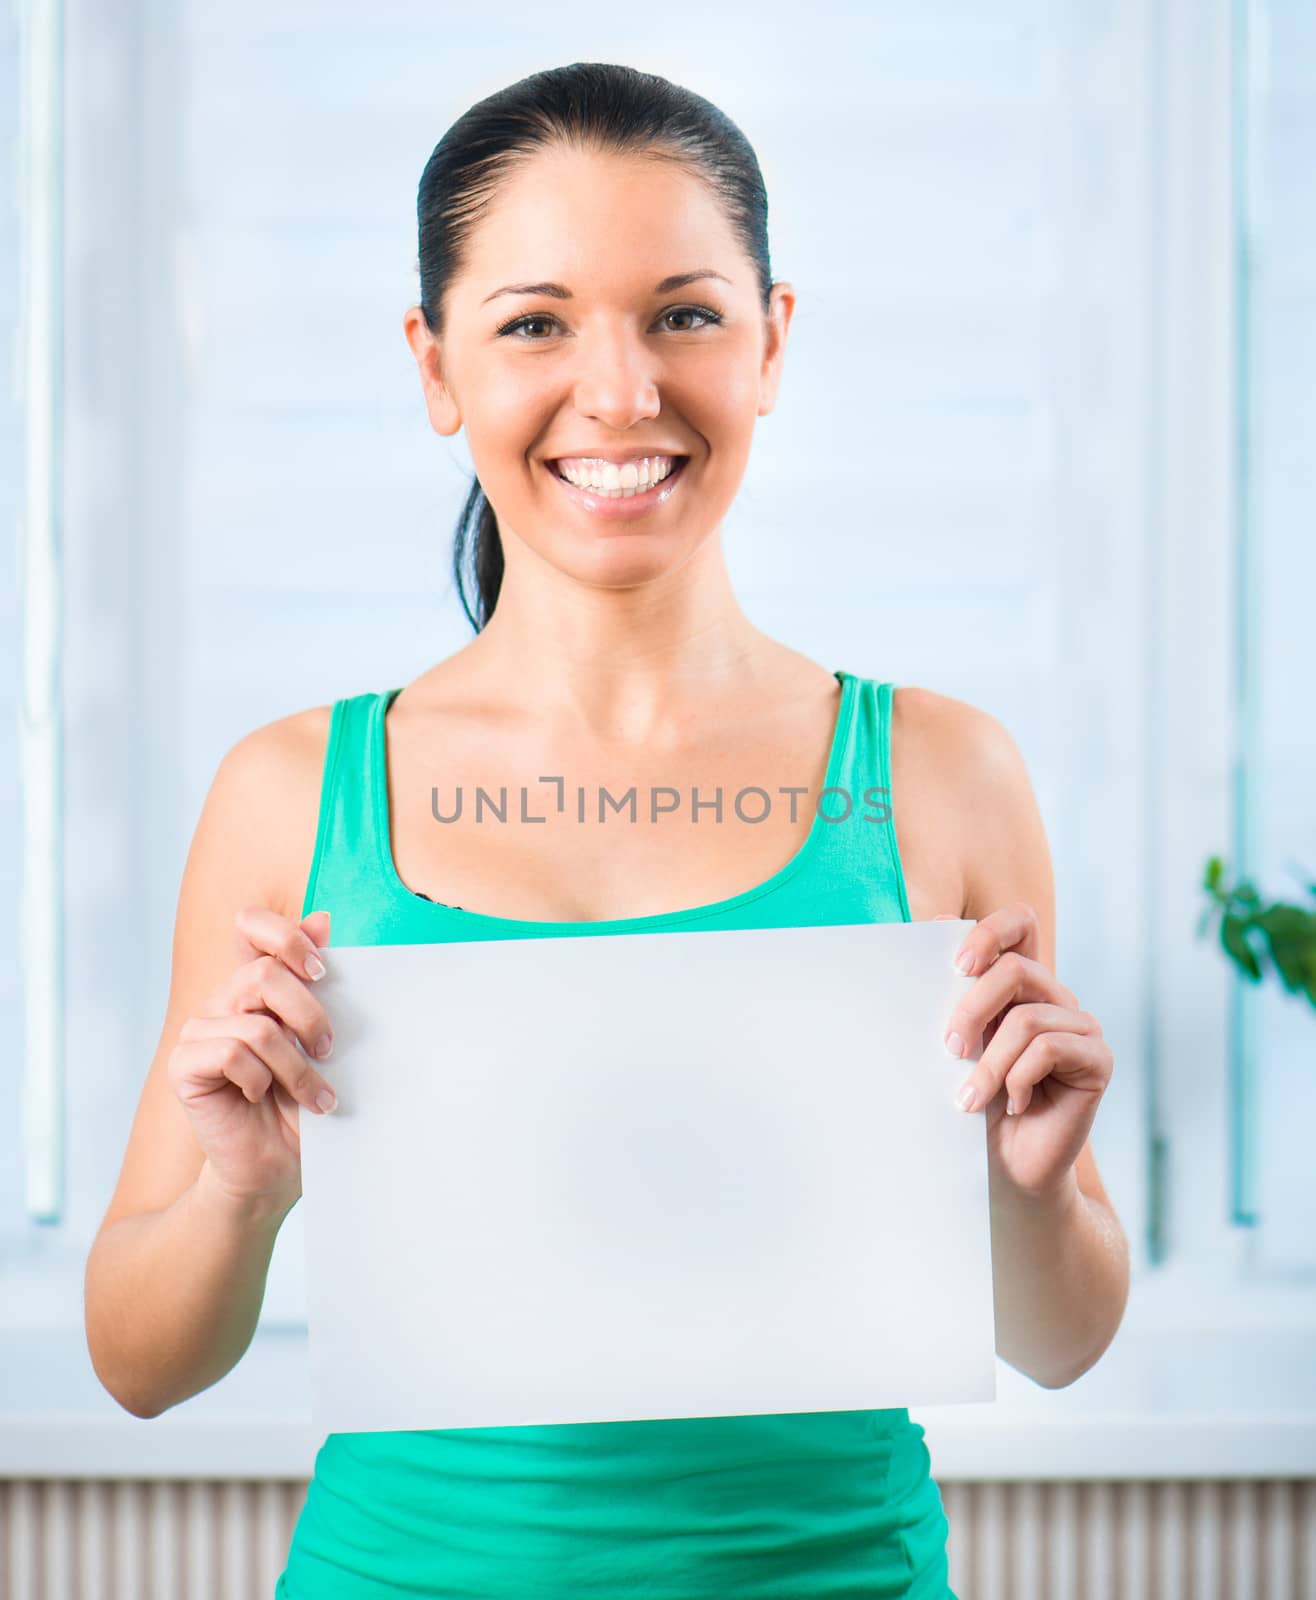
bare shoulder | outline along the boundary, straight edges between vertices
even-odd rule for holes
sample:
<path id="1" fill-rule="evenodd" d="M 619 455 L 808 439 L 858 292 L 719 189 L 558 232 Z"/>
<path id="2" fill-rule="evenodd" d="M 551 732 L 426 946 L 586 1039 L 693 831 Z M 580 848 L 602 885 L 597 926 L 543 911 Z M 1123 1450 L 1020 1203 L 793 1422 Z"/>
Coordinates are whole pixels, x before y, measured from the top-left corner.
<path id="1" fill-rule="evenodd" d="M 969 702 L 919 686 L 898 686 L 893 690 L 890 734 L 893 798 L 900 848 L 926 883 L 939 885 L 937 909 L 980 918 L 984 902 L 999 893 L 1002 868 L 1041 893 L 1046 872 L 1038 858 L 1046 849 L 1024 758 L 1013 736 L 998 718 Z"/>
<path id="2" fill-rule="evenodd" d="M 960 762 L 978 761 L 1007 766 L 1021 759 L 1017 746 L 1007 728 L 990 713 L 963 700 L 922 687 L 902 685 L 894 688 L 892 702 L 893 731 L 903 730 L 916 753 L 934 754 L 942 760 L 957 755 Z"/>
<path id="3" fill-rule="evenodd" d="M 907 766 L 916 794 L 926 791 L 939 797 L 942 830 L 961 863 L 964 893 L 962 915 L 979 920 L 1008 903 L 1021 900 L 1038 912 L 1043 962 L 1054 972 L 1055 924 L 1055 889 L 1049 843 L 1026 762 L 1016 739 L 997 717 L 964 701 L 920 688 L 899 688 L 894 695 L 892 721 L 893 769 L 898 729 L 903 727 Z"/>
<path id="4" fill-rule="evenodd" d="M 235 964 L 234 922 L 244 907 L 267 907 L 297 922 L 315 839 L 320 774 L 332 708 L 319 707 L 272 721 L 239 738 L 220 759 L 196 825 L 182 875 L 176 909 L 169 993 L 159 1040 L 140 1095 L 118 1181 L 101 1227 L 127 1215 L 161 1210 L 172 1203 L 195 1179 L 204 1158 L 168 1078 L 169 1059 L 187 1018 L 206 1015 L 208 999 Z"/>
<path id="5" fill-rule="evenodd" d="M 215 778 L 215 790 L 228 797 L 220 812 L 227 827 L 257 835 L 266 886 L 264 903 L 295 921 L 300 920 L 302 899 L 313 855 L 323 771 L 333 706 L 326 704 L 291 713 L 259 726 L 237 740 L 224 755 Z"/>
<path id="6" fill-rule="evenodd" d="M 965 701 L 918 686 L 898 686 L 892 693 L 892 734 L 893 764 L 897 744 L 905 765 L 914 778 L 936 777 L 947 790 L 973 800 L 978 811 L 994 799 L 1008 804 L 1018 800 L 1021 790 L 1031 788 L 1026 763 L 1016 741 L 1002 722 L 992 714 Z"/>

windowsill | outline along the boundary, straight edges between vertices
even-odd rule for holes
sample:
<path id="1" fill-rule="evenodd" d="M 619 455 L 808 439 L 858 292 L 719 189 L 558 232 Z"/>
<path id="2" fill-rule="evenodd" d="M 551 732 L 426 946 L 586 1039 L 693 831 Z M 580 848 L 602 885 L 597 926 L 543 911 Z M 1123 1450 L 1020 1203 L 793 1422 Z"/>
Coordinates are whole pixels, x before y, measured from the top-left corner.
<path id="1" fill-rule="evenodd" d="M 1222 1291 L 1167 1268 L 1137 1284 L 1116 1341 L 1092 1370 L 1067 1389 L 1045 1390 L 998 1361 L 996 1401 L 970 1405 L 910 1407 L 912 1418 L 924 1425 L 935 1476 L 942 1482 L 999 1479 L 1316 1477 L 1316 1294 L 1310 1286 Z M 322 1437 L 312 1428 L 305 1330 L 261 1327 L 240 1364 L 217 1385 L 155 1419 L 132 1418 L 104 1391 L 90 1365 L 81 1324 L 69 1318 L 0 1331 L 0 1476 L 309 1479 Z"/>

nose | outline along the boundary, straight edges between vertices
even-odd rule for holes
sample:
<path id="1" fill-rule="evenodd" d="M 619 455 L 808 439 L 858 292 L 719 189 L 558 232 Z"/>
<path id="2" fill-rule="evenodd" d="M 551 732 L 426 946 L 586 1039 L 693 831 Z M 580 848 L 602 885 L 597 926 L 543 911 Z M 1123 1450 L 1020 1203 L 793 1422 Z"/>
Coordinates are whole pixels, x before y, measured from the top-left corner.
<path id="1" fill-rule="evenodd" d="M 654 351 L 646 348 L 642 335 L 636 336 L 620 331 L 582 339 L 581 363 L 574 385 L 574 401 L 579 412 L 621 431 L 641 418 L 657 417 L 662 407 L 660 359 Z"/>

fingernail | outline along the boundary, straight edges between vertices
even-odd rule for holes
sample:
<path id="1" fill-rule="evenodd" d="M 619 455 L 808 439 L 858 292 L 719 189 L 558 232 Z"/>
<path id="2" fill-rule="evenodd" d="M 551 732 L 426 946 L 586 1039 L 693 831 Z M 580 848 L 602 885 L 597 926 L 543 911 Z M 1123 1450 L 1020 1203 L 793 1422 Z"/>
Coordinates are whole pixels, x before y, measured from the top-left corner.
<path id="1" fill-rule="evenodd" d="M 318 1059 L 325 1059 L 331 1053 L 333 1040 L 331 1034 L 326 1034 L 320 1039 L 315 1048 L 315 1054 Z"/>
<path id="2" fill-rule="evenodd" d="M 966 1083 L 956 1098 L 956 1105 L 967 1112 L 973 1108 L 976 1098 L 976 1092 L 972 1083 Z"/>
<path id="3" fill-rule="evenodd" d="M 336 1096 L 332 1090 L 327 1088 L 321 1090 L 316 1097 L 316 1103 L 322 1112 L 329 1113 L 335 1111 L 337 1104 Z"/>
<path id="4" fill-rule="evenodd" d="M 956 969 L 967 976 L 971 971 L 975 962 L 975 955 L 970 949 L 962 952 L 957 956 L 955 963 Z"/>
<path id="5" fill-rule="evenodd" d="M 951 1032 L 946 1036 L 945 1043 L 950 1054 L 955 1057 L 961 1057 L 964 1052 L 964 1042 L 957 1032 Z"/>
<path id="6" fill-rule="evenodd" d="M 308 975 L 313 981 L 322 977 L 326 970 L 323 964 L 314 953 L 307 955 L 305 962 L 305 968 Z"/>
<path id="7" fill-rule="evenodd" d="M 1011 1096 L 1007 1101 L 1006 1111 L 1007 1115 L 1013 1115 L 1015 1112 L 1015 1103 Z"/>

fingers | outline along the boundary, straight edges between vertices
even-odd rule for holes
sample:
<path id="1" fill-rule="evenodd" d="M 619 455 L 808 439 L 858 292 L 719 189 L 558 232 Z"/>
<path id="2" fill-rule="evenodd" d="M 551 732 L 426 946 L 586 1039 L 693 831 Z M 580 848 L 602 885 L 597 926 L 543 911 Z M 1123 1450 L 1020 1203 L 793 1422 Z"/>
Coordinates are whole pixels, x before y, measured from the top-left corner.
<path id="1" fill-rule="evenodd" d="M 325 967 L 316 950 L 328 944 L 329 916 L 328 912 L 312 912 L 299 924 L 267 907 L 257 905 L 245 908 L 235 916 L 235 932 L 240 962 L 246 963 L 262 955 L 276 956 L 291 971 L 314 982 L 323 975 Z"/>
<path id="2" fill-rule="evenodd" d="M 1019 901 L 1000 909 L 979 920 L 967 936 L 956 955 L 955 966 L 969 975 L 988 971 L 1006 951 L 1016 950 L 1025 958 L 1036 960 L 1041 954 L 1040 922 L 1035 911 L 1027 902 Z M 967 955 L 968 959 L 962 968 L 960 963 Z"/>
<path id="3" fill-rule="evenodd" d="M 170 1067 L 183 1098 L 211 1092 L 221 1077 L 237 1085 L 249 1102 L 256 1103 L 276 1081 L 296 1102 L 317 1114 L 333 1108 L 337 1098 L 331 1085 L 297 1047 L 294 1037 L 276 1017 L 264 1013 L 240 1012 L 232 1015 L 188 1019 L 183 1025 Z"/>
<path id="4" fill-rule="evenodd" d="M 981 975 L 949 1014 L 945 1038 L 947 1048 L 952 1055 L 963 1057 L 971 1054 L 991 1020 L 1009 1005 L 1037 1001 L 1077 1008 L 1074 996 L 1044 965 L 1015 951 L 1006 951 Z"/>
<path id="5" fill-rule="evenodd" d="M 235 970 L 217 989 L 207 1009 L 207 1015 L 221 1018 L 244 1012 L 257 1013 L 269 1011 L 277 1021 L 287 1025 L 308 1055 L 318 1060 L 326 1059 L 332 1050 L 332 1030 L 325 1007 L 311 992 L 304 981 L 297 977 L 274 955 L 262 954 Z"/>
<path id="6" fill-rule="evenodd" d="M 302 919 L 301 927 L 313 941 L 317 947 L 323 948 L 328 945 L 330 929 L 330 914 L 326 911 L 314 911 Z M 315 981 L 324 975 L 326 969 L 322 960 L 314 950 L 304 954 L 304 965 L 309 977 Z"/>
<path id="7" fill-rule="evenodd" d="M 235 916 L 235 939 L 246 959 L 225 979 L 206 1005 L 207 1016 L 268 1010 L 295 1033 L 308 1054 L 323 1061 L 332 1050 L 332 1032 L 325 1009 L 308 991 L 303 980 L 314 982 L 324 975 L 325 967 L 317 952 L 329 939 L 329 913 L 311 912 L 300 925 L 265 906 L 249 906 Z"/>
<path id="8" fill-rule="evenodd" d="M 1077 1013 L 1066 1007 L 1048 1004 L 1012 1005 L 1001 1021 L 991 1041 L 963 1083 L 957 1102 L 967 1111 L 988 1105 L 1005 1086 L 1011 1092 L 1007 1113 L 1021 1112 L 1030 1102 L 1033 1085 L 1065 1063 L 1067 1084 L 1072 1082 L 1069 1070 L 1074 1058 L 1075 1034 L 1087 1034 L 1086 1013 Z M 966 1092 L 972 1095 L 971 1103 L 964 1104 Z"/>
<path id="9" fill-rule="evenodd" d="M 1091 1092 L 1094 1107 L 1109 1082 L 1113 1061 L 1109 1047 L 1103 1039 L 1092 1035 L 1052 1031 L 1035 1036 L 1003 1081 L 1008 1091 L 1007 1114 L 1017 1115 L 1027 1110 L 1037 1085 L 1052 1077 L 1066 1088 Z"/>

